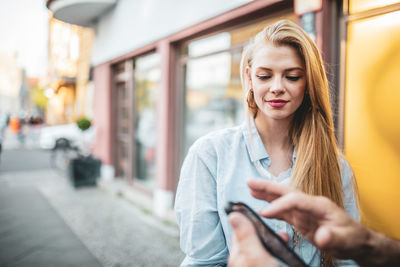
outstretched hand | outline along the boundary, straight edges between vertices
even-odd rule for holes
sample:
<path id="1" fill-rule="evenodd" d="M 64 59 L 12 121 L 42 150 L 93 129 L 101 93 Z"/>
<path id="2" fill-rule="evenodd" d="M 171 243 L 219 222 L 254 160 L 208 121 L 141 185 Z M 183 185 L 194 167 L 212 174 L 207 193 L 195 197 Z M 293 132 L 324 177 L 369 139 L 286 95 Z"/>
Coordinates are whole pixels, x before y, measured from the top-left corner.
<path id="1" fill-rule="evenodd" d="M 291 188 L 287 186 L 272 182 L 257 180 L 250 180 L 248 184 L 251 194 L 256 198 L 270 202 L 269 206 L 259 211 L 259 214 L 264 217 L 281 219 L 293 225 L 314 245 L 338 258 L 353 258 L 362 257 L 361 253 L 359 249 L 369 237 L 369 231 L 353 219 L 347 215 L 345 211 L 337 206 L 325 197 L 311 196 Z"/>

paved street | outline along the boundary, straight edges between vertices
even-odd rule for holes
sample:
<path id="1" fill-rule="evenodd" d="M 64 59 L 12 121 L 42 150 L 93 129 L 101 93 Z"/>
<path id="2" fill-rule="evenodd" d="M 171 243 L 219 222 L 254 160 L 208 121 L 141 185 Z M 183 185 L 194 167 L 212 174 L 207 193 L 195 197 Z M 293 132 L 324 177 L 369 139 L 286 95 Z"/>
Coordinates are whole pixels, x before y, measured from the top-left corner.
<path id="1" fill-rule="evenodd" d="M 7 150 L 3 151 L 1 158 L 0 167 L 0 171 L 1 173 L 18 171 L 16 172 L 25 171 L 32 171 L 37 170 L 50 169 L 50 153 L 47 151 L 38 149 L 34 149 L 14 148 L 16 149 Z"/>
<path id="2" fill-rule="evenodd" d="M 0 166 L 0 266 L 146 266 L 178 266 L 183 259 L 183 255 L 179 248 L 178 230 L 176 226 L 158 220 L 126 200 L 95 187 L 73 188 L 65 176 L 60 172 L 49 168 L 50 156 L 48 152 L 36 149 L 26 150 L 22 149 L 10 149 L 3 151 Z"/>

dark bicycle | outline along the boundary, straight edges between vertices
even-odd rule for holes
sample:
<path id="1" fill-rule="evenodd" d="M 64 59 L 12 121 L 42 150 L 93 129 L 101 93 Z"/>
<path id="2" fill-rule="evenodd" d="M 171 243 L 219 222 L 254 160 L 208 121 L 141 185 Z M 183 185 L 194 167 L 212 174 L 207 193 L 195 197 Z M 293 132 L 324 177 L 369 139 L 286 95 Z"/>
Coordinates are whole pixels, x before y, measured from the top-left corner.
<path id="1" fill-rule="evenodd" d="M 68 166 L 71 160 L 80 156 L 81 154 L 80 149 L 76 146 L 72 145 L 72 143 L 69 139 L 65 138 L 58 138 L 55 143 L 55 146 L 52 148 L 51 153 L 51 157 L 50 162 L 52 167 L 63 172 L 64 173 L 66 173 L 68 169 Z"/>
<path id="2" fill-rule="evenodd" d="M 91 153 L 85 154 L 78 146 L 74 146 L 71 141 L 66 138 L 60 138 L 56 140 L 54 148 L 52 149 L 51 162 L 51 166 L 62 172 L 62 174 L 67 176 L 71 182 L 74 187 L 86 185 L 95 185 L 97 179 L 100 175 L 100 171 L 101 163 L 100 159 L 94 157 Z"/>

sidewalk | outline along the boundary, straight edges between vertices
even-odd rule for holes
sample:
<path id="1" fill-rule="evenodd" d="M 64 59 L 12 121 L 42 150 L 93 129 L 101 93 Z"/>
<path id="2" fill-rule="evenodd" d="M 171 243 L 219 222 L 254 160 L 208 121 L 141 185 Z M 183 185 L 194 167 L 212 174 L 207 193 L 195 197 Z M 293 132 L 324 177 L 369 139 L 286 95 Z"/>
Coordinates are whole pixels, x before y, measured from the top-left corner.
<path id="1" fill-rule="evenodd" d="M 0 229 L 1 234 L 0 241 L 0 266 L 7 266 L 88 266 L 99 267 L 102 265 L 98 261 L 63 221 L 57 213 L 34 187 L 16 187 L 11 190 L 5 186 L 0 189 L 0 216 L 1 220 Z"/>
<path id="2" fill-rule="evenodd" d="M 8 233 L 9 238 L 0 236 L 2 252 L 0 256 L 0 265 L 21 266 L 165 266 L 178 266 L 184 257 L 179 248 L 178 228 L 173 224 L 162 222 L 135 206 L 124 198 L 119 197 L 97 187 L 90 187 L 75 189 L 71 186 L 66 178 L 51 169 L 17 172 L 6 172 L 0 173 L 0 221 L 0 233 Z M 70 258 L 78 259 L 84 263 L 76 264 Z M 39 265 L 35 261 L 42 260 Z M 14 239 L 13 243 L 7 239 Z M 7 257 L 2 254 L 12 255 Z"/>

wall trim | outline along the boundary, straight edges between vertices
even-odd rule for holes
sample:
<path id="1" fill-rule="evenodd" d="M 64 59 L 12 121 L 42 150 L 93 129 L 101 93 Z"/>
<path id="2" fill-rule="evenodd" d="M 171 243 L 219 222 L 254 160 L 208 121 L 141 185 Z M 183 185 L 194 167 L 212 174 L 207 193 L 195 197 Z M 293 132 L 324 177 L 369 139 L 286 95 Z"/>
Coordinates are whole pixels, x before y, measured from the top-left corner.
<path id="1" fill-rule="evenodd" d="M 258 18 L 264 17 L 277 11 L 289 8 L 293 8 L 293 1 L 285 0 L 256 0 L 243 5 L 211 18 L 196 24 L 170 35 L 140 47 L 130 52 L 115 58 L 104 63 L 115 64 L 127 59 L 155 51 L 159 43 L 165 41 L 172 43 L 178 43 L 193 38 L 211 33 L 230 26 L 243 23 L 250 20 L 255 20 Z"/>

